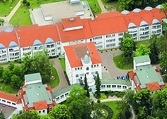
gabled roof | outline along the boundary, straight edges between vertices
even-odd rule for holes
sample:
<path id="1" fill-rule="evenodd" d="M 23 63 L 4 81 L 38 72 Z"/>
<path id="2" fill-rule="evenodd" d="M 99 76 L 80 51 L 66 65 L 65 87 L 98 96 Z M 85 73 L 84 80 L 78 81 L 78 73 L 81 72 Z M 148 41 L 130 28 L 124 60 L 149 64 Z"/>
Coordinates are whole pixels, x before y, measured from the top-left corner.
<path id="1" fill-rule="evenodd" d="M 64 31 L 64 27 L 63 27 L 62 23 L 57 23 L 58 29 L 59 29 L 60 37 L 60 38 L 62 42 L 66 42 L 80 40 L 88 39 L 93 37 L 92 34 L 91 30 L 90 29 L 88 21 L 90 20 L 84 19 L 86 20 L 82 19 L 83 28 L 81 29 L 66 31 Z"/>
<path id="2" fill-rule="evenodd" d="M 31 46 L 35 43 L 33 42 L 38 39 L 42 44 L 46 44 L 45 43 L 47 39 L 47 38 L 51 38 L 52 39 L 56 42 L 60 40 L 59 39 L 58 33 L 56 27 L 57 26 L 51 25 L 41 26 L 33 25 L 32 26 L 28 26 L 18 27 L 17 30 L 20 43 L 21 48 L 22 47 Z"/>
<path id="3" fill-rule="evenodd" d="M 83 57 L 82 58 L 86 55 L 87 51 L 86 51 L 87 49 L 88 51 L 92 62 L 92 64 L 97 64 L 102 62 L 99 54 L 94 44 L 95 43 L 90 42 L 90 43 L 79 44 L 75 45 L 67 46 L 64 47 L 65 51 L 66 54 L 69 61 L 71 67 L 74 68 L 74 67 L 78 67 L 82 66 L 81 58 L 79 57 Z M 79 53 L 78 49 L 79 51 L 80 49 L 80 54 L 83 54 L 83 56 L 77 56 L 77 53 L 78 51 Z M 76 48 L 77 50 L 77 51 L 76 53 Z M 83 49 L 82 48 L 83 46 Z M 85 50 L 84 49 L 86 49 L 86 50 Z"/>
<path id="4" fill-rule="evenodd" d="M 153 82 L 146 84 L 147 89 L 151 91 L 153 91 L 161 89 L 160 85 L 156 82 Z"/>
<path id="5" fill-rule="evenodd" d="M 2 98 L 10 101 L 15 102 L 17 103 L 18 99 L 16 96 L 11 94 L 0 91 L 0 98 Z"/>
<path id="6" fill-rule="evenodd" d="M 13 32 L 0 32 L 0 43 L 3 44 L 7 49 L 9 46 L 9 45 L 12 41 L 18 44 L 19 44 L 17 40 L 17 37 L 15 31 L 11 31 Z"/>
<path id="7" fill-rule="evenodd" d="M 45 100 L 43 101 L 35 102 L 33 103 L 34 105 L 35 110 L 39 110 L 46 109 L 48 108 L 47 103 Z"/>
<path id="8" fill-rule="evenodd" d="M 99 36 L 109 34 L 123 32 L 127 31 L 127 27 L 124 19 L 122 18 L 124 17 L 119 16 L 121 17 L 106 18 L 102 19 L 97 17 L 95 20 L 90 20 L 89 23 L 93 36 Z"/>

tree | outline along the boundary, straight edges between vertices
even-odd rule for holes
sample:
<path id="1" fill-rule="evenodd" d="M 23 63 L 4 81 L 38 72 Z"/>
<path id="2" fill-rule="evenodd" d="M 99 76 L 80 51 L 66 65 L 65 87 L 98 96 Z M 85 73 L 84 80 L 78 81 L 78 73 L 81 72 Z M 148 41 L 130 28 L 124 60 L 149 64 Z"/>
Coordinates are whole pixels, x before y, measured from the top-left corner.
<path id="1" fill-rule="evenodd" d="M 129 34 L 124 34 L 124 36 L 122 40 L 121 39 L 120 49 L 123 53 L 123 56 L 129 60 L 130 59 L 132 59 L 133 52 L 135 49 L 135 43 L 132 37 L 131 38 Z"/>
<path id="2" fill-rule="evenodd" d="M 28 7 L 30 7 L 30 2 L 27 2 L 26 5 Z"/>
<path id="3" fill-rule="evenodd" d="M 22 82 L 19 76 L 18 76 L 14 74 L 13 74 L 11 78 L 11 83 L 12 87 L 17 88 L 15 89 L 19 89 L 22 84 Z"/>
<path id="4" fill-rule="evenodd" d="M 95 78 L 96 91 L 96 94 L 97 98 L 100 98 L 100 91 L 101 83 L 100 78 L 98 72 L 97 75 Z"/>
<path id="5" fill-rule="evenodd" d="M 33 57 L 27 56 L 23 59 L 23 63 L 22 68 L 24 74 L 37 73 L 38 71 L 41 75 L 43 83 L 48 83 L 50 80 L 52 76 L 52 65 L 49 59 L 49 58 L 45 52 L 41 52 L 34 54 L 34 56 Z"/>
<path id="6" fill-rule="evenodd" d="M 11 79 L 11 74 L 12 74 L 9 68 L 5 68 L 2 75 L 3 81 L 5 83 L 10 83 Z"/>
<path id="7" fill-rule="evenodd" d="M 150 53 L 150 48 L 146 47 L 144 44 L 140 44 L 140 46 L 136 49 L 135 53 L 135 57 L 136 56 L 149 55 Z"/>
<path id="8" fill-rule="evenodd" d="M 72 115 L 72 118 L 75 119 L 89 119 L 92 111 L 91 100 L 86 96 L 86 92 L 85 91 L 82 87 L 78 86 L 74 86 L 76 87 L 73 87 L 69 95 L 69 96 L 66 101 L 66 104 L 68 108 Z"/>
<path id="9" fill-rule="evenodd" d="M 86 96 L 89 97 L 90 97 L 89 90 L 89 86 L 88 86 L 86 74 L 85 73 L 84 82 L 84 90 L 86 90 Z"/>
<path id="10" fill-rule="evenodd" d="M 5 116 L 3 112 L 1 110 L 0 112 L 0 119 L 5 119 Z"/>
<path id="11" fill-rule="evenodd" d="M 68 109 L 66 105 L 62 104 L 59 104 L 54 107 L 52 109 L 49 113 L 49 116 L 50 114 L 53 118 L 54 116 L 54 119 L 71 119 L 71 114 Z"/>
<path id="12" fill-rule="evenodd" d="M 20 80 L 21 79 L 25 78 L 22 76 L 24 76 L 22 70 L 21 71 L 21 66 L 19 66 L 15 65 L 12 71 L 12 73 L 18 76 L 19 78 L 20 76 Z"/>
<path id="13" fill-rule="evenodd" d="M 25 111 L 19 114 L 14 115 L 13 118 L 14 119 L 40 119 L 40 116 L 37 111 Z"/>
<path id="14" fill-rule="evenodd" d="M 163 52 L 161 55 L 160 60 L 160 65 L 162 69 L 162 72 L 165 74 L 167 74 L 167 52 Z"/>
<path id="15" fill-rule="evenodd" d="M 150 42 L 149 49 L 150 47 L 150 52 L 149 56 L 151 60 L 151 64 L 155 64 L 159 63 L 159 50 L 157 44 L 157 40 L 159 40 L 157 36 L 155 36 L 155 35 L 151 37 Z"/>
<path id="16" fill-rule="evenodd" d="M 118 4 L 119 10 L 132 9 L 131 6 L 133 4 L 134 0 L 118 0 Z"/>
<path id="17" fill-rule="evenodd" d="M 2 78 L 3 74 L 3 70 L 4 70 L 2 66 L 0 64 L 0 78 Z"/>
<path id="18" fill-rule="evenodd" d="M 165 15 L 167 19 L 167 2 L 166 2 L 162 4 L 162 8 L 160 9 Z"/>

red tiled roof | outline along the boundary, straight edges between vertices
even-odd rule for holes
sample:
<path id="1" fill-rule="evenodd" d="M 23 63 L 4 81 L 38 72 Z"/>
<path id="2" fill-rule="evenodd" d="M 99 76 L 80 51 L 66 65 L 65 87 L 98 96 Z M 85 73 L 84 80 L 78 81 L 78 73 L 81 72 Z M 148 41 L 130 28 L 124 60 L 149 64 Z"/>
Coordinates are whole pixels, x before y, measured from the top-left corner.
<path id="1" fill-rule="evenodd" d="M 161 89 L 160 85 L 156 82 L 153 82 L 146 84 L 147 89 L 151 91 L 157 90 Z"/>
<path id="2" fill-rule="evenodd" d="M 80 40 L 88 39 L 93 37 L 90 29 L 88 21 L 90 21 L 86 19 L 84 20 L 82 19 L 83 28 L 81 29 L 66 31 L 64 31 L 63 25 L 60 23 L 57 24 L 59 30 L 60 36 L 60 40 L 63 42 L 67 42 L 71 41 Z"/>
<path id="3" fill-rule="evenodd" d="M 133 80 L 135 75 L 136 75 L 136 72 L 135 74 L 132 70 L 128 72 L 128 74 L 131 80 Z"/>
<path id="4" fill-rule="evenodd" d="M 95 20 L 90 20 L 89 23 L 93 36 L 99 36 L 109 34 L 123 32 L 127 31 L 127 29 L 125 21 L 123 18 L 124 17 L 119 16 L 121 17 L 107 18 L 101 19 L 100 17 L 98 20 L 98 16 Z"/>
<path id="5" fill-rule="evenodd" d="M 64 47 L 67 57 L 72 68 L 77 67 L 78 67 L 82 66 L 81 59 L 78 58 L 76 54 L 75 48 L 77 48 L 86 47 L 88 50 L 89 51 L 92 63 L 93 64 L 97 64 L 102 62 L 99 54 L 94 44 L 95 43 L 90 42 L 92 43 L 77 44 L 77 45 L 66 46 Z"/>
<path id="6" fill-rule="evenodd" d="M 11 41 L 12 42 L 13 41 L 19 45 L 18 40 L 17 42 L 17 37 L 15 31 L 11 31 L 13 32 L 0 32 L 0 43 L 1 43 L 6 47 L 8 48 Z"/>
<path id="7" fill-rule="evenodd" d="M 10 101 L 17 102 L 18 101 L 18 97 L 17 97 L 14 95 L 0 91 L 0 98 L 2 98 Z"/>
<path id="8" fill-rule="evenodd" d="M 82 22 L 81 21 L 80 17 L 73 17 L 71 18 L 61 19 L 63 27 L 66 28 L 74 27 L 79 26 L 83 26 Z"/>
<path id="9" fill-rule="evenodd" d="M 97 18 L 108 18 L 117 17 L 121 15 L 122 14 L 118 11 L 114 11 L 116 12 L 110 12 L 99 14 L 96 15 Z"/>
<path id="10" fill-rule="evenodd" d="M 33 25 L 32 26 L 28 26 L 18 27 L 17 30 L 20 43 L 20 46 L 23 47 L 28 46 L 32 46 L 35 40 L 37 39 L 43 43 L 44 44 L 47 38 L 52 38 L 54 42 L 60 41 L 59 40 L 59 38 L 58 33 L 56 27 L 57 26 L 51 25 L 41 26 Z"/>
<path id="11" fill-rule="evenodd" d="M 34 104 L 34 109 L 37 110 L 47 109 L 48 108 L 47 103 L 46 101 L 38 101 L 40 102 L 36 102 L 32 103 Z"/>

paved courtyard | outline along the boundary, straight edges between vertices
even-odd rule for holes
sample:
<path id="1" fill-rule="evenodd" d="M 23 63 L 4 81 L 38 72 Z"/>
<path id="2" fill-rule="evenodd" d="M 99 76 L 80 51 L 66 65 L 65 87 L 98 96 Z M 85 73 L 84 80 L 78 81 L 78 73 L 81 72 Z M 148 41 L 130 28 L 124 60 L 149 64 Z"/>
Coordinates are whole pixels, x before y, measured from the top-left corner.
<path id="1" fill-rule="evenodd" d="M 112 50 L 114 51 L 109 50 L 107 51 L 103 51 L 103 53 L 101 52 L 99 52 L 102 60 L 102 64 L 104 69 L 106 69 L 106 71 L 108 71 L 112 78 L 116 78 L 118 76 L 126 76 L 128 71 L 130 70 L 126 70 L 118 69 L 115 65 L 113 61 L 113 57 L 122 53 L 121 52 L 120 50 Z"/>
<path id="2" fill-rule="evenodd" d="M 0 103 L 0 110 L 2 110 L 3 114 L 4 112 L 5 118 L 6 119 L 14 112 L 16 108 L 5 105 Z"/>

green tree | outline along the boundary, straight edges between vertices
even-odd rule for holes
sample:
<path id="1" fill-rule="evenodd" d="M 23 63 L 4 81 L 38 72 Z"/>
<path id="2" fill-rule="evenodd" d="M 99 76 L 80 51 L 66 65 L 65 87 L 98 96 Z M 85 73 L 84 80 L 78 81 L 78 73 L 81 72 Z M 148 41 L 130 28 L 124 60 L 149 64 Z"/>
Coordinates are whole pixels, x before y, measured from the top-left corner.
<path id="1" fill-rule="evenodd" d="M 146 47 L 144 44 L 140 44 L 140 46 L 136 49 L 135 53 L 135 57 L 136 56 L 149 55 L 150 53 L 150 48 Z"/>
<path id="2" fill-rule="evenodd" d="M 162 72 L 165 74 L 167 74 L 167 52 L 163 52 L 161 55 L 160 60 L 160 65 L 162 69 Z"/>
<path id="3" fill-rule="evenodd" d="M 54 107 L 52 109 L 49 113 L 49 116 L 50 114 L 53 118 L 54 116 L 54 119 L 71 119 L 71 114 L 68 109 L 66 105 L 62 104 L 59 104 Z"/>
<path id="4" fill-rule="evenodd" d="M 160 9 L 165 15 L 167 19 L 167 2 L 166 2 L 162 4 L 162 8 Z"/>
<path id="5" fill-rule="evenodd" d="M 89 119 L 92 111 L 91 100 L 86 96 L 86 92 L 85 91 L 82 87 L 78 86 L 74 86 L 76 87 L 73 87 L 69 95 L 69 96 L 66 101 L 66 104 L 68 108 L 72 115 L 72 118 L 75 119 Z"/>
<path id="6" fill-rule="evenodd" d="M 127 60 L 132 59 L 133 53 L 133 52 L 135 49 L 135 43 L 132 37 L 131 38 L 129 34 L 124 34 L 124 36 L 121 41 L 120 48 L 120 49 L 123 53 L 123 55 L 126 59 L 127 57 Z"/>
<path id="7" fill-rule="evenodd" d="M 40 116 L 37 111 L 25 111 L 19 114 L 14 115 L 12 118 L 15 119 L 40 119 Z"/>
<path id="8" fill-rule="evenodd" d="M 84 82 L 84 90 L 86 90 L 86 96 L 89 97 L 90 97 L 89 90 L 89 86 L 88 86 L 86 74 L 85 73 Z"/>
<path id="9" fill-rule="evenodd" d="M 101 81 L 100 80 L 99 74 L 97 72 L 97 76 L 95 78 L 96 91 L 96 94 L 97 98 L 100 98 L 101 95 L 100 94 Z"/>
<path id="10" fill-rule="evenodd" d="M 5 116 L 3 112 L 1 110 L 0 112 L 0 119 L 5 119 Z"/>
<path id="11" fill-rule="evenodd" d="M 17 89 L 21 88 L 19 87 L 22 86 L 22 82 L 19 76 L 18 76 L 14 74 L 13 74 L 11 78 L 11 83 L 12 87 L 16 88 Z"/>
<path id="12" fill-rule="evenodd" d="M 0 64 L 0 78 L 2 78 L 3 74 L 3 70 L 4 70 L 2 66 Z"/>
<path id="13" fill-rule="evenodd" d="M 10 83 L 11 79 L 12 72 L 11 72 L 9 68 L 5 68 L 2 75 L 3 81 L 5 83 Z"/>
<path id="14" fill-rule="evenodd" d="M 22 71 L 21 66 L 16 66 L 18 65 L 14 66 L 13 71 L 12 69 L 12 73 L 16 75 L 22 79 L 25 78 L 22 76 L 24 76 Z"/>
<path id="15" fill-rule="evenodd" d="M 40 115 L 40 119 L 56 119 L 48 114 L 46 114 L 44 115 Z"/>
<path id="16" fill-rule="evenodd" d="M 149 49 L 150 47 L 150 52 L 149 56 L 151 60 L 151 64 L 155 64 L 159 63 L 159 50 L 157 44 L 157 40 L 159 40 L 157 36 L 155 36 L 155 35 L 151 37 L 150 42 Z"/>
<path id="17" fill-rule="evenodd" d="M 49 59 L 49 58 L 45 52 L 39 52 L 41 53 L 36 53 L 33 57 L 27 56 L 23 59 L 23 62 L 22 69 L 25 75 L 26 74 L 35 73 L 39 72 L 41 75 L 43 83 L 48 83 L 50 81 L 52 74 L 52 65 Z"/>
<path id="18" fill-rule="evenodd" d="M 118 6 L 119 10 L 122 10 L 120 11 L 127 9 L 132 9 L 131 6 L 134 2 L 134 0 L 118 0 Z"/>

